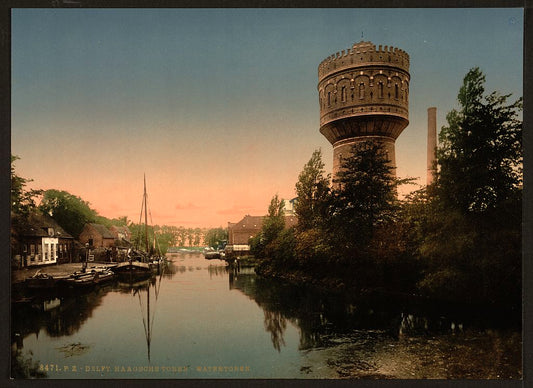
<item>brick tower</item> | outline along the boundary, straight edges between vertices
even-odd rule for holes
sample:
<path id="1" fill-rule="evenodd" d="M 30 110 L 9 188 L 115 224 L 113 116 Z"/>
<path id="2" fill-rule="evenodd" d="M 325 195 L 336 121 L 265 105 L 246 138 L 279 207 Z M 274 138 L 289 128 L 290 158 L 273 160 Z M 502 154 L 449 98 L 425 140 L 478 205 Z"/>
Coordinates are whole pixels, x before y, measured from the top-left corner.
<path id="1" fill-rule="evenodd" d="M 382 142 L 393 167 L 395 168 L 395 141 L 408 123 L 408 98 L 410 77 L 409 72 L 409 56 L 405 51 L 391 47 L 377 47 L 370 42 L 360 41 L 351 48 L 330 56 L 321 62 L 318 68 L 319 81 L 318 86 L 320 110 L 320 131 L 333 146 L 333 177 L 339 171 L 341 158 L 349 156 L 352 146 L 358 142 L 370 140 Z"/>

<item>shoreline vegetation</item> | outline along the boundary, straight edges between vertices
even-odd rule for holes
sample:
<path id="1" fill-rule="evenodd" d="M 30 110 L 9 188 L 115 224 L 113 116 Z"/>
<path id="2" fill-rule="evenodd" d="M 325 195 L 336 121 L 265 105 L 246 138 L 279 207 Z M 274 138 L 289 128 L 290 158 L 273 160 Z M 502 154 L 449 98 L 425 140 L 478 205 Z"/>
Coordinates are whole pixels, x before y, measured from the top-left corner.
<path id="1" fill-rule="evenodd" d="M 413 179 L 397 179 L 382 145 L 375 142 L 362 142 L 353 146 L 351 155 L 342 158 L 340 172 L 333 178 L 325 173 L 320 150 L 316 150 L 300 174 L 296 186 L 297 201 L 293 207 L 299 223 L 291 229 L 284 226 L 284 204 L 277 194 L 272 198 L 260 234 L 250 239 L 251 252 L 258 260 L 257 275 L 298 284 L 308 284 L 332 291 L 357 294 L 376 293 L 474 305 L 494 306 L 521 312 L 522 164 L 522 98 L 508 104 L 509 96 L 495 92 L 485 94 L 485 77 L 479 68 L 473 68 L 466 75 L 458 94 L 459 109 L 450 111 L 446 116 L 447 124 L 441 128 L 433 170 L 434 181 L 400 200 L 397 195 L 399 185 L 412 183 Z"/>
<path id="2" fill-rule="evenodd" d="M 320 149 L 315 151 L 301 172 L 295 185 L 297 200 L 294 207 L 298 225 L 286 229 L 284 222 L 284 204 L 277 194 L 272 198 L 260 232 L 250 240 L 251 255 L 240 258 L 239 264 L 246 267 L 255 266 L 258 275 L 300 284 L 308 284 L 335 292 L 407 295 L 434 300 L 521 308 L 522 284 L 522 217 L 522 97 L 509 104 L 509 96 L 494 92 L 485 94 L 485 77 L 479 68 L 473 68 L 466 75 L 458 94 L 459 109 L 447 112 L 447 123 L 440 131 L 432 183 L 398 200 L 398 187 L 414 183 L 412 178 L 397 179 L 385 151 L 380 142 L 361 142 L 352 147 L 352 153 L 341 158 L 339 173 L 333 178 L 325 172 Z M 56 190 L 26 190 L 29 180 L 16 175 L 13 164 L 19 157 L 11 156 L 11 193 L 12 213 L 22 217 L 36 211 L 48 214 L 75 239 L 86 222 L 129 226 L 133 241 L 144 240 L 141 228 L 124 217 L 111 220 L 101 216 L 85 201 L 69 193 Z M 228 237 L 226 228 L 204 230 L 162 226 L 157 228 L 157 239 L 163 251 L 172 246 L 200 246 L 202 232 L 205 245 L 216 247 Z M 42 195 L 39 207 L 34 201 Z"/>

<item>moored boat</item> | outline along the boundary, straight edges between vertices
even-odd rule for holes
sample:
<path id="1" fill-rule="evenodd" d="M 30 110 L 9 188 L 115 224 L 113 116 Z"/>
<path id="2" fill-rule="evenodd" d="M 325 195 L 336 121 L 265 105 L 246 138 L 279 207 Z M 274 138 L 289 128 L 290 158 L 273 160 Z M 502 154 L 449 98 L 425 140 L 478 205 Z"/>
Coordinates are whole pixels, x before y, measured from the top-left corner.
<path id="1" fill-rule="evenodd" d="M 40 270 L 32 276 L 25 279 L 24 284 L 27 288 L 34 289 L 49 289 L 53 288 L 57 286 L 59 282 L 68 277 L 69 276 L 53 276 L 45 273 L 41 273 Z"/>
<path id="2" fill-rule="evenodd" d="M 203 252 L 204 257 L 208 260 L 217 259 L 221 259 L 223 258 L 221 252 L 222 251 L 215 250 L 212 248 L 205 248 Z"/>
<path id="3" fill-rule="evenodd" d="M 135 260 L 130 260 L 125 262 L 120 263 L 114 268 L 114 272 L 118 274 L 129 273 L 150 273 L 151 271 L 149 262 L 147 263 Z"/>
<path id="4" fill-rule="evenodd" d="M 115 275 L 113 271 L 107 270 L 92 270 L 91 272 L 83 273 L 73 273 L 68 277 L 61 280 L 60 285 L 65 286 L 69 288 L 84 288 L 93 286 L 104 283 L 113 279 Z"/>

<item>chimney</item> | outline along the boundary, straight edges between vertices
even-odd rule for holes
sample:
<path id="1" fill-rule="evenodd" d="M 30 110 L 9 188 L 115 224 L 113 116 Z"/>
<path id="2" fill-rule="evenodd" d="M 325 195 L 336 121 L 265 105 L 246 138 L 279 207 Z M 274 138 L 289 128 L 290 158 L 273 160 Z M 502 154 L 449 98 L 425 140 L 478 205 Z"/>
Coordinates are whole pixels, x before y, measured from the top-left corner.
<path id="1" fill-rule="evenodd" d="M 428 110 L 428 125 L 427 148 L 427 175 L 426 184 L 429 185 L 433 182 L 434 178 L 433 164 L 434 164 L 436 157 L 435 153 L 437 145 L 436 124 L 436 107 L 429 107 Z"/>

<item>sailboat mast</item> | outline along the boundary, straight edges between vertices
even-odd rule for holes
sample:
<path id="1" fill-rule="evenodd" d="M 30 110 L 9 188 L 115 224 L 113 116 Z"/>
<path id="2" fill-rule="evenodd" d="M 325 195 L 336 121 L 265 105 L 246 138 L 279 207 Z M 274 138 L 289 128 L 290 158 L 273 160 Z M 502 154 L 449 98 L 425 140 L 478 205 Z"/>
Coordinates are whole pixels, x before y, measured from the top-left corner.
<path id="1" fill-rule="evenodd" d="M 148 332 L 147 337 L 148 358 L 149 362 L 150 360 L 150 351 L 151 337 L 150 318 L 150 285 L 148 285 L 147 296 L 147 317 L 148 321 L 147 323 L 148 327 L 147 332 Z"/>
<path id="2" fill-rule="evenodd" d="M 148 254 L 149 252 L 149 246 L 148 231 L 147 212 L 147 201 L 146 182 L 146 178 L 144 173 L 144 199 L 145 219 L 145 229 L 146 249 Z"/>

